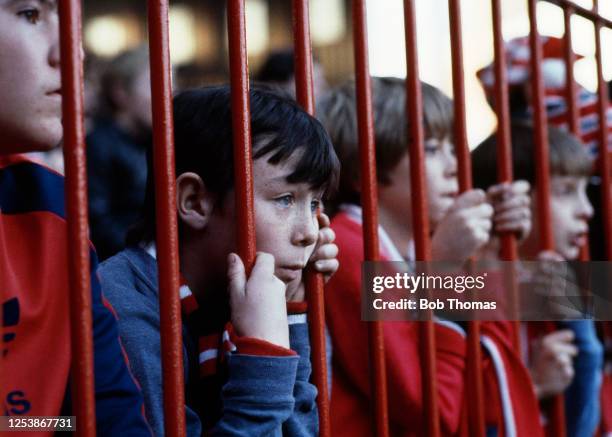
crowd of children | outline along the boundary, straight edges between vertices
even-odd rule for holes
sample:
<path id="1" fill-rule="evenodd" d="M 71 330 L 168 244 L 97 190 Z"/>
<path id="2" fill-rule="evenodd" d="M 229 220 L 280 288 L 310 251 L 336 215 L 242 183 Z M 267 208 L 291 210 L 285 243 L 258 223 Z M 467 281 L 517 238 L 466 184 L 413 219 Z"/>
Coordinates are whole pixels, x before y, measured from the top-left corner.
<path id="1" fill-rule="evenodd" d="M 173 99 L 180 270 L 187 434 L 191 436 L 318 436 L 317 388 L 313 385 L 304 270 L 311 267 L 325 276 L 326 323 L 330 339 L 332 436 L 372 436 L 373 423 L 366 323 L 360 317 L 363 246 L 355 87 L 351 80 L 325 92 L 313 118 L 282 90 L 254 84 L 249 91 L 253 153 L 254 211 L 258 256 L 248 276 L 236 249 L 233 148 L 230 87 L 223 85 L 181 91 Z M 73 415 L 69 377 L 71 362 L 65 207 L 63 177 L 19 154 L 55 148 L 63 139 L 57 1 L 0 1 L 0 274 L 3 336 L 0 388 L 4 416 L 44 416 Z M 480 257 L 496 257 L 501 234 L 516 235 L 522 260 L 577 260 L 588 235 L 593 209 L 585 191 L 594 161 L 580 139 L 558 128 L 549 128 L 552 209 L 555 253 L 540 252 L 533 157 L 534 126 L 529 120 L 529 91 L 524 94 L 511 127 L 515 183 L 497 184 L 495 136 L 488 139 L 472 152 L 475 189 L 459 193 L 454 141 L 453 101 L 436 88 L 422 82 L 425 166 L 433 260 L 461 263 Z M 96 423 L 100 435 L 164 435 L 164 424 L 153 171 L 149 167 L 141 217 L 128 234 L 127 247 L 98 266 L 96 252 L 91 249 Z M 546 403 L 552 395 L 565 394 L 567 436 L 610 435 L 610 394 L 602 386 L 605 352 L 592 320 L 563 321 L 542 333 L 539 324 L 524 324 L 524 331 L 533 334 L 525 357 L 513 346 L 513 323 L 501 321 L 482 322 L 481 346 L 487 436 L 543 436 L 550 432 Z M 372 78 L 372 87 L 378 182 L 380 251 L 383 261 L 409 261 L 415 259 L 413 224 L 405 82 L 395 78 Z M 383 322 L 391 436 L 423 436 L 426 430 L 418 322 Z M 465 376 L 467 355 L 465 323 L 436 319 L 435 328 L 438 398 L 442 436 L 467 436 L 473 433 L 469 420 L 471 401 Z"/>

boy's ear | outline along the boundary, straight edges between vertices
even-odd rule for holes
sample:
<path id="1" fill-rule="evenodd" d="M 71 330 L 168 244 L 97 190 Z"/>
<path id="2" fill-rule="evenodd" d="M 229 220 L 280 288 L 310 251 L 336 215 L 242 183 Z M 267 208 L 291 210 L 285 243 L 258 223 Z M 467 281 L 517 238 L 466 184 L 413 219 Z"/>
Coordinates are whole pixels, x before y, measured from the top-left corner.
<path id="1" fill-rule="evenodd" d="M 209 221 L 214 207 L 215 197 L 206 188 L 200 176 L 191 172 L 181 173 L 176 182 L 177 196 L 177 209 L 180 220 L 191 229 L 196 230 L 201 230 L 205 228 Z"/>

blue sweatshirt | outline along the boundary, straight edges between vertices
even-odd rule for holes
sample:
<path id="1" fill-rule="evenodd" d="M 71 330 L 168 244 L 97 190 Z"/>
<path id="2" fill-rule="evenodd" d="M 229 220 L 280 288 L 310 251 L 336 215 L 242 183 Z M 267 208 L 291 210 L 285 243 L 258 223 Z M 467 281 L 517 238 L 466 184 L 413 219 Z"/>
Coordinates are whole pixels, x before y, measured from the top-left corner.
<path id="1" fill-rule="evenodd" d="M 313 436 L 318 434 L 318 416 L 316 406 L 316 389 L 309 381 L 311 370 L 308 328 L 304 317 L 292 317 L 296 323 L 290 323 L 290 347 L 298 354 L 291 356 L 267 356 L 242 354 L 239 350 L 229 353 L 223 369 L 219 369 L 220 381 L 200 379 L 197 340 L 192 325 L 183 320 L 183 353 L 186 390 L 186 411 L 187 432 L 188 436 L 200 436 L 203 430 L 214 436 Z M 143 390 L 146 415 L 157 436 L 164 434 L 159 304 L 156 260 L 140 248 L 128 248 L 102 264 L 99 271 L 105 294 L 119 315 L 119 333 L 129 357 L 133 371 Z M 210 315 L 210 319 L 214 319 L 216 309 L 205 309 Z"/>

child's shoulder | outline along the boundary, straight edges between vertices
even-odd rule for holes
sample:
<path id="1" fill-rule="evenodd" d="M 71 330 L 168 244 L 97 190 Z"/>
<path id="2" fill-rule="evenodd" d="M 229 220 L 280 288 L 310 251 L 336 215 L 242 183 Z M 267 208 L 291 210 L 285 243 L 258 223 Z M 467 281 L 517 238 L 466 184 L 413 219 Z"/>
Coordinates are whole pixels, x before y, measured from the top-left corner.
<path id="1" fill-rule="evenodd" d="M 64 184 L 64 179 L 62 175 L 47 167 L 31 160 L 23 155 L 2 155 L 0 159 L 0 208 L 4 214 L 23 214 L 33 212 L 48 212 L 65 220 Z"/>
<path id="2" fill-rule="evenodd" d="M 98 269 L 98 274 L 104 295 L 119 313 L 123 307 L 127 310 L 144 306 L 153 309 L 158 309 L 158 294 L 156 261 L 144 249 L 136 247 L 129 247 L 101 263 Z"/>

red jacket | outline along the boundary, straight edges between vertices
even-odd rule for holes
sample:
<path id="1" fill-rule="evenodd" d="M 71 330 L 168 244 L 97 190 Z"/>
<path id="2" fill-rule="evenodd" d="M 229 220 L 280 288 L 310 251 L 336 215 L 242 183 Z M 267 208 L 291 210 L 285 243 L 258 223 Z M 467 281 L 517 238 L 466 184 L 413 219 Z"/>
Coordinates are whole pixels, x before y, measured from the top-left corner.
<path id="1" fill-rule="evenodd" d="M 327 285 L 325 293 L 327 320 L 333 347 L 331 403 L 332 431 L 333 436 L 372 436 L 372 425 L 367 339 L 367 323 L 360 320 L 361 263 L 363 259 L 362 226 L 354 215 L 341 212 L 332 221 L 332 227 L 336 233 L 336 243 L 339 247 L 340 268 Z M 483 334 L 489 338 L 496 360 L 484 352 L 485 391 L 487 423 L 499 426 L 501 436 L 524 435 L 539 436 L 539 411 L 528 373 L 506 340 L 508 332 L 502 324 L 483 324 Z M 412 322 L 383 322 L 387 378 L 388 383 L 390 428 L 391 436 L 412 436 L 423 435 L 424 424 L 418 337 L 419 324 Z M 467 423 L 470 402 L 464 389 L 466 344 L 464 331 L 454 323 L 435 323 L 438 397 L 442 434 L 468 436 Z M 386 250 L 382 237 L 381 253 L 387 261 L 392 250 Z M 503 406 L 512 405 L 505 417 Z M 503 384 L 498 384 L 498 377 L 503 377 Z M 504 426 L 504 418 L 508 419 L 510 424 Z M 508 426 L 511 432 L 503 433 Z M 500 392 L 500 385 L 506 390 Z M 514 435 L 511 428 L 518 431 Z"/>

